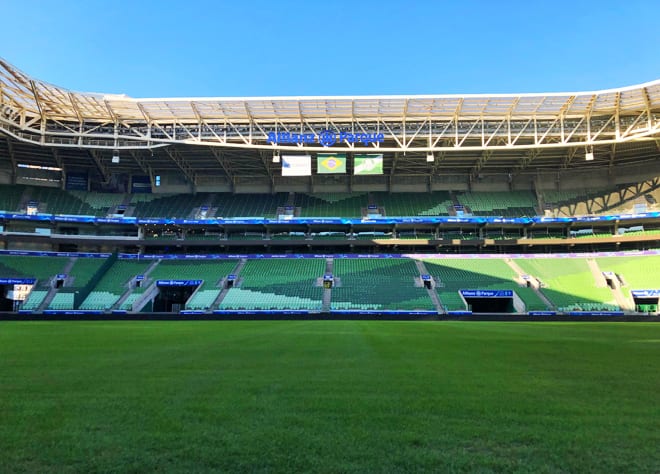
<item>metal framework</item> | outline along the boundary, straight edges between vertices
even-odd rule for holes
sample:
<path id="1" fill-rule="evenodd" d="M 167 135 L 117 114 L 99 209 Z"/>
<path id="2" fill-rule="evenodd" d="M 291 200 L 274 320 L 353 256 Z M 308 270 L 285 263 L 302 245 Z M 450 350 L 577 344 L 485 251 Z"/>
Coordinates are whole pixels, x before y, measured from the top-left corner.
<path id="1" fill-rule="evenodd" d="M 140 151 L 178 144 L 235 149 L 328 152 L 434 153 L 442 160 L 458 152 L 472 152 L 478 157 L 472 172 L 478 172 L 494 153 L 519 152 L 523 157 L 518 166 L 528 166 L 543 149 L 611 147 L 628 142 L 654 141 L 660 149 L 660 80 L 625 88 L 591 92 L 536 94 L 404 96 L 234 98 L 137 99 L 125 96 L 74 92 L 33 79 L 0 58 L 0 132 L 20 141 L 54 147 Z M 380 142 L 365 143 L 346 139 L 324 148 L 319 142 L 319 135 L 326 130 L 356 134 L 383 134 Z M 268 143 L 268 134 L 278 132 L 305 134 L 313 139 L 306 143 Z M 176 149 L 166 153 L 190 179 L 194 173 Z M 222 152 L 212 152 L 217 164 L 225 165 Z"/>

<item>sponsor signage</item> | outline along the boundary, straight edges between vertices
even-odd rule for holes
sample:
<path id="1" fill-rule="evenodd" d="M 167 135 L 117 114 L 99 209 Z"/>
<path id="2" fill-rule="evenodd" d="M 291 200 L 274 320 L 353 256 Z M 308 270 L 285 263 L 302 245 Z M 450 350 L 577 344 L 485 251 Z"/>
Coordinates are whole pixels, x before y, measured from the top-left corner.
<path id="1" fill-rule="evenodd" d="M 0 285 L 33 285 L 36 281 L 36 279 L 32 278 L 0 278 Z"/>
<path id="2" fill-rule="evenodd" d="M 481 298 L 509 298 L 513 297 L 513 290 L 460 290 L 461 295 L 464 297 L 468 297 L 472 298 L 476 297 Z"/>
<path id="3" fill-rule="evenodd" d="M 642 298 L 655 298 L 660 297 L 660 290 L 656 289 L 647 289 L 645 290 L 631 290 L 631 294 L 633 297 Z"/>
<path id="4" fill-rule="evenodd" d="M 311 176 L 311 155 L 283 155 L 281 159 L 282 165 L 282 176 Z"/>
<path id="5" fill-rule="evenodd" d="M 157 287 L 174 287 L 193 286 L 197 286 L 201 284 L 203 280 L 157 280 Z"/>
<path id="6" fill-rule="evenodd" d="M 313 132 L 305 133 L 298 133 L 285 131 L 279 132 L 269 132 L 267 136 L 267 143 L 272 144 L 318 144 L 324 147 L 329 147 L 339 143 L 354 144 L 360 144 L 367 146 L 376 143 L 380 143 L 384 142 L 384 133 L 355 133 L 343 131 L 324 130 L 318 133 Z"/>
<path id="7" fill-rule="evenodd" d="M 233 224 L 265 224 L 278 223 L 278 219 L 252 218 L 221 218 L 199 219 L 143 218 L 128 217 L 116 218 L 105 218 L 89 216 L 55 216 L 51 214 L 40 214 L 34 215 L 0 212 L 0 219 L 15 220 L 50 221 L 88 223 L 146 224 L 197 224 L 201 225 L 216 224 L 220 225 Z M 577 222 L 579 218 L 546 218 L 542 217 L 522 218 L 509 218 L 474 216 L 455 217 L 441 216 L 434 217 L 401 217 L 373 218 L 369 221 L 387 224 L 404 223 L 425 223 L 429 224 L 458 223 L 472 223 L 476 224 L 489 223 L 510 223 L 514 224 L 551 223 L 564 223 Z M 338 218 L 293 218 L 288 223 L 292 221 L 303 224 L 354 224 L 362 222 L 362 219 Z M 370 162 L 371 171 L 363 167 L 358 168 L 359 174 L 382 174 L 382 168 Z M 598 219 L 604 222 L 619 219 L 624 219 L 624 216 L 603 216 Z M 660 218 L 660 212 L 654 212 L 646 217 L 656 219 Z M 369 156 L 382 156 L 380 155 L 365 155 Z M 363 160 L 358 164 L 364 164 Z"/>

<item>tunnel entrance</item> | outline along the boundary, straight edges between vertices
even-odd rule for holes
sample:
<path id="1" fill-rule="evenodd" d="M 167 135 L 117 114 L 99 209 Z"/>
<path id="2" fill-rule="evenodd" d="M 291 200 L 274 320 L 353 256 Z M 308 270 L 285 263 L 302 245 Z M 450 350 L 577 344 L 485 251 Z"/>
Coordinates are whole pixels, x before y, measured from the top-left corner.
<path id="1" fill-rule="evenodd" d="M 157 286 L 159 290 L 154 300 L 153 312 L 178 312 L 185 308 L 185 304 L 197 288 L 202 282 L 202 280 L 157 280 Z"/>
<path id="2" fill-rule="evenodd" d="M 643 313 L 657 313 L 659 308 L 660 290 L 631 290 L 631 295 L 633 298 L 635 306 L 635 311 Z"/>
<path id="3" fill-rule="evenodd" d="M 460 290 L 460 293 L 468 305 L 468 309 L 474 313 L 516 313 L 513 300 L 513 290 Z"/>
<path id="4" fill-rule="evenodd" d="M 4 311 L 8 312 L 17 311 L 28 296 L 32 289 L 36 281 L 34 278 L 0 278 L 0 311 Z"/>

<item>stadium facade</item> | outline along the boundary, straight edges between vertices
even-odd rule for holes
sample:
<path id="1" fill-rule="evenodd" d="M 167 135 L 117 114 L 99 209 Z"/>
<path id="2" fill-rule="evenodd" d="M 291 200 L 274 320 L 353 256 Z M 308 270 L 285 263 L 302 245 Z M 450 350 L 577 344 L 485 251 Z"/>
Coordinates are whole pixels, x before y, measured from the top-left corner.
<path id="1" fill-rule="evenodd" d="M 312 259 L 300 271 L 312 275 L 318 290 L 313 298 L 292 295 L 269 303 L 289 310 L 311 304 L 317 310 L 331 310 L 331 297 L 318 292 L 334 287 L 347 295 L 350 277 L 333 281 L 332 264 L 344 257 L 369 259 L 380 254 L 417 261 L 392 269 L 383 264 L 339 264 L 361 286 L 360 273 L 398 271 L 430 295 L 398 300 L 371 308 L 349 295 L 334 308 L 350 310 L 398 310 L 397 301 L 408 310 L 445 311 L 454 305 L 459 312 L 483 297 L 506 312 L 524 312 L 536 304 L 540 310 L 570 311 L 574 302 L 538 295 L 528 301 L 506 288 L 513 283 L 540 293 L 544 280 L 516 264 L 515 254 L 591 252 L 648 251 L 660 245 L 660 81 L 612 90 L 571 93 L 474 95 L 137 99 L 115 94 L 78 93 L 37 80 L 0 59 L 0 216 L 6 281 L 22 277 L 10 257 L 26 257 L 30 251 L 41 252 L 43 258 L 78 258 L 76 251 L 101 260 L 83 285 L 72 280 L 63 261 L 55 261 L 35 310 L 58 310 L 58 294 L 62 311 L 94 306 L 85 299 L 97 296 L 102 311 L 137 308 L 147 300 L 134 284 L 169 254 L 206 262 L 202 255 L 214 255 L 214 261 L 232 261 L 209 289 L 193 273 L 185 280 L 172 279 L 185 268 L 174 265 L 159 281 L 151 280 L 152 296 L 170 294 L 166 310 L 186 309 L 188 298 L 199 298 L 200 311 L 245 308 L 256 294 L 238 294 L 243 266 L 278 274 L 254 256 L 297 254 Z M 492 270 L 509 275 L 497 282 L 486 279 L 469 288 L 453 288 L 451 281 L 463 272 L 480 273 L 468 264 L 454 268 L 457 273 L 428 269 L 441 264 L 410 256 L 439 254 L 491 254 L 484 262 L 506 252 L 507 266 Z M 623 279 L 609 277 L 589 258 L 577 254 L 578 263 L 611 287 L 614 300 L 582 297 L 582 308 L 629 310 L 657 302 L 657 295 L 635 297 L 617 293 Z M 134 259 L 151 261 L 134 276 L 127 270 L 120 298 L 105 300 L 96 286 Z M 268 287 L 270 296 L 291 290 L 291 281 L 261 282 L 252 274 L 253 289 Z M 436 297 L 446 285 L 454 296 Z M 503 306 L 494 304 L 495 298 L 507 299 Z M 63 285 L 77 291 L 58 291 Z M 238 297 L 235 307 L 225 304 Z"/>

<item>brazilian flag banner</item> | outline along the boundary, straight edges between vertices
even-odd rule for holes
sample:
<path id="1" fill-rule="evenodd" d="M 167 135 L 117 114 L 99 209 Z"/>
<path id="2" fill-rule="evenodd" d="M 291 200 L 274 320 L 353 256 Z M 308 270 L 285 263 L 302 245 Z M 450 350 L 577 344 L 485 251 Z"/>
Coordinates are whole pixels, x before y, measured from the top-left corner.
<path id="1" fill-rule="evenodd" d="M 367 154 L 365 155 L 354 155 L 354 175 L 364 175 L 383 174 L 383 154 Z"/>
<path id="2" fill-rule="evenodd" d="M 346 173 L 346 154 L 317 154 L 317 174 L 335 174 Z"/>

